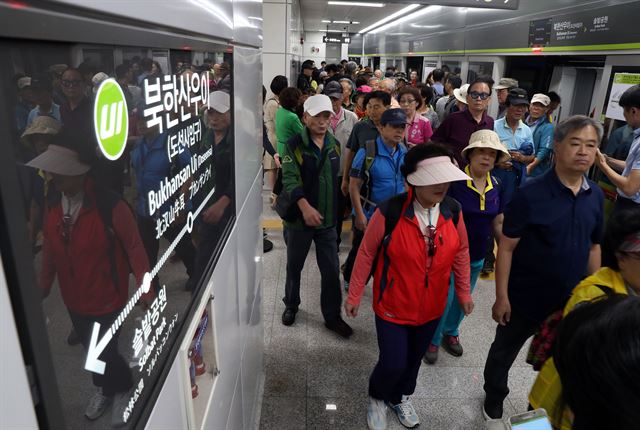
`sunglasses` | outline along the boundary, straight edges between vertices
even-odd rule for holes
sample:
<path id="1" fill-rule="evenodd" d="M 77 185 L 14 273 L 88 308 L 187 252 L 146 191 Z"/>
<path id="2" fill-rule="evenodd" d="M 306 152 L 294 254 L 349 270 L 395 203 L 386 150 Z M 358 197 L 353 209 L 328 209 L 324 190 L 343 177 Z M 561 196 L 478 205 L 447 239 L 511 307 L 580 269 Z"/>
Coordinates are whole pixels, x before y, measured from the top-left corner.
<path id="1" fill-rule="evenodd" d="M 428 254 L 431 258 L 435 255 L 437 247 L 436 248 L 436 243 L 435 239 L 436 235 L 436 227 L 432 225 L 428 225 L 427 228 L 427 236 Z"/>
<path id="2" fill-rule="evenodd" d="M 485 100 L 489 98 L 490 97 L 490 93 L 480 92 L 472 91 L 474 92 L 470 92 L 469 95 L 472 99 L 476 100 L 480 99 L 481 100 Z"/>
<path id="3" fill-rule="evenodd" d="M 82 80 L 62 80 L 61 83 L 65 88 L 68 88 L 80 86 L 84 81 Z"/>

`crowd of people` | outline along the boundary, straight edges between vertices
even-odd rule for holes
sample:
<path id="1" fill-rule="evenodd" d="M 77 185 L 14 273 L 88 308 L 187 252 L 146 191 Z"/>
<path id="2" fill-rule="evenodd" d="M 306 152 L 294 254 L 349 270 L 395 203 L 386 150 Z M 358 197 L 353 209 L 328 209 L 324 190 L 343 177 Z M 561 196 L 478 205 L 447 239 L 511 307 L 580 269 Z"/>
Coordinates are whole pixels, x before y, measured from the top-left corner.
<path id="1" fill-rule="evenodd" d="M 100 324 L 100 336 L 104 335 L 125 308 L 134 292 L 142 285 L 145 274 L 157 268 L 150 291 L 142 295 L 140 305 L 146 311 L 158 296 L 166 297 L 166 288 L 186 289 L 186 301 L 196 292 L 224 229 L 233 215 L 234 186 L 230 67 L 229 63 L 195 65 L 180 63 L 173 65 L 174 72 L 163 71 L 160 64 L 152 59 L 135 57 L 118 65 L 112 70 L 97 70 L 86 63 L 76 67 L 58 63 L 28 76 L 23 74 L 15 77 L 18 98 L 14 111 L 15 136 L 14 153 L 20 164 L 20 183 L 28 220 L 30 242 L 39 271 L 38 278 L 45 299 L 57 285 L 73 326 L 66 340 L 70 346 L 81 344 L 88 351 L 95 322 Z M 90 396 L 84 414 L 88 420 L 97 420 L 112 405 L 112 426 L 121 426 L 133 384 L 131 360 L 138 363 L 140 348 L 136 347 L 135 357 L 119 352 L 118 343 L 122 330 L 117 330 L 100 357 L 107 364 L 104 374 L 92 373 L 95 393 Z M 99 149 L 94 128 L 94 102 L 98 88 L 108 78 L 116 79 L 127 104 L 128 136 L 123 155 L 116 161 L 108 160 Z M 145 96 L 148 85 L 166 85 L 167 81 L 177 83 L 175 90 L 190 95 L 174 102 L 176 107 L 166 114 L 168 121 L 178 124 L 172 132 L 179 133 L 190 124 L 178 121 L 178 116 L 191 118 L 199 131 L 168 156 L 168 128 L 149 124 L 145 112 L 150 103 Z M 210 170 L 210 176 L 196 185 L 203 188 L 196 193 L 191 190 L 198 178 L 190 178 L 153 210 L 148 197 L 190 165 L 193 157 L 201 157 L 212 154 L 201 170 Z M 163 238 L 171 245 L 176 239 L 174 260 L 182 262 L 184 272 L 157 267 Z M 186 213 L 202 204 L 204 209 L 181 239 L 177 239 L 188 221 Z M 188 102 L 208 93 L 208 105 Z M 202 82 L 199 90 L 186 86 L 185 82 Z M 212 196 L 205 205 L 204 199 L 214 188 Z M 135 283 L 130 285 L 129 273 L 135 276 Z M 133 333 L 126 333 L 125 339 L 133 338 Z M 177 302 L 170 305 L 177 309 Z"/>
<path id="2" fill-rule="evenodd" d="M 367 422 L 370 429 L 385 429 L 390 408 L 404 427 L 413 428 L 421 422 L 410 400 L 421 363 L 435 364 L 440 347 L 455 357 L 463 355 L 459 324 L 475 308 L 472 295 L 480 275 L 496 271 L 496 294 L 491 316 L 498 325 L 484 366 L 484 418 L 502 419 L 510 368 L 528 339 L 535 334 L 531 352 L 542 369 L 529 397 L 532 408 L 545 408 L 555 429 L 631 428 L 637 424 L 640 387 L 640 329 L 638 315 L 640 279 L 640 86 L 631 87 L 619 98 L 627 124 L 623 132 L 613 131 L 606 153 L 599 152 L 604 138 L 601 123 L 579 114 L 560 121 L 552 114 L 561 102 L 556 92 L 529 94 L 514 78 L 501 78 L 497 84 L 489 77 L 479 76 L 467 84 L 458 76 L 436 68 L 422 84 L 415 73 L 374 70 L 346 61 L 317 68 L 311 60 L 305 61 L 295 87 L 288 87 L 285 76 L 276 76 L 271 83 L 271 95 L 265 106 L 265 122 L 275 164 L 281 172 L 271 197 L 284 220 L 287 266 L 282 324 L 293 326 L 300 304 L 300 274 L 313 240 L 321 275 L 321 307 L 326 327 L 346 339 L 354 332 L 342 316 L 357 317 L 365 286 L 373 279 L 373 306 L 380 358 L 370 376 Z M 594 166 L 616 187 L 618 195 L 610 220 L 605 219 L 603 191 L 592 181 Z M 352 220 L 351 250 L 339 267 L 341 224 L 347 217 Z M 487 112 L 493 96 L 499 101 L 499 116 L 493 119 Z M 533 348 L 552 344 L 544 356 Z"/>

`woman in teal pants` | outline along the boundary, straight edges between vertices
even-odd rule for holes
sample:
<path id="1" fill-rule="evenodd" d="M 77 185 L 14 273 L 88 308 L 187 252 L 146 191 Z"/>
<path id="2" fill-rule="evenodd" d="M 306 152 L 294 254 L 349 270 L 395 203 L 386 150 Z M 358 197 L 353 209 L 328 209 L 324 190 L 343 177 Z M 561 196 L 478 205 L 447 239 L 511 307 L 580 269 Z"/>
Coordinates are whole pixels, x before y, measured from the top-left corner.
<path id="1" fill-rule="evenodd" d="M 497 134 L 491 130 L 481 130 L 471 134 L 468 146 L 462 150 L 462 155 L 469 163 L 465 170 L 471 180 L 455 182 L 450 186 L 449 195 L 458 200 L 461 205 L 467 227 L 470 259 L 470 277 L 471 293 L 474 289 L 484 262 L 485 251 L 492 242 L 491 235 L 492 230 L 496 238 L 500 238 L 503 215 L 502 189 L 499 180 L 491 175 L 491 171 L 496 163 L 507 162 L 510 157 L 508 150 L 500 141 Z M 429 364 L 434 364 L 437 360 L 439 347 L 441 344 L 446 351 L 455 356 L 461 356 L 463 352 L 459 339 L 459 327 L 464 315 L 454 295 L 454 279 L 452 275 L 447 306 L 425 355 L 423 360 Z"/>

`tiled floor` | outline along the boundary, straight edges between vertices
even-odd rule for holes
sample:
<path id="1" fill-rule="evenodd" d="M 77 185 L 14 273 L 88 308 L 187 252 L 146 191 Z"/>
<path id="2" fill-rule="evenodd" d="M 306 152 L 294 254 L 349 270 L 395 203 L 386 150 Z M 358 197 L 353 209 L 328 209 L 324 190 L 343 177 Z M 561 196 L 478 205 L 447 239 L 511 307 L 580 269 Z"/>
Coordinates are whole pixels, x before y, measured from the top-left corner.
<path id="1" fill-rule="evenodd" d="M 320 274 L 316 264 L 313 246 L 302 274 L 301 305 L 295 324 L 290 327 L 284 327 L 279 319 L 284 309 L 285 251 L 281 229 L 268 230 L 270 240 L 274 242 L 274 250 L 264 256 L 265 271 L 264 284 L 265 372 L 264 396 L 261 409 L 260 430 L 335 429 L 366 429 L 366 413 L 368 377 L 377 359 L 378 352 L 371 301 L 371 289 L 368 288 L 357 319 L 347 321 L 354 328 L 354 335 L 347 341 L 324 328 L 319 302 L 320 294 Z M 476 306 L 473 314 L 464 320 L 461 327 L 461 341 L 465 351 L 463 357 L 455 358 L 441 350 L 436 366 L 423 365 L 419 375 L 417 387 L 412 399 L 421 420 L 420 428 L 438 430 L 464 430 L 485 428 L 481 410 L 483 395 L 483 367 L 495 330 L 495 324 L 491 318 L 491 308 L 494 296 L 494 281 L 480 280 L 474 295 Z M 505 414 L 527 411 L 526 397 L 536 375 L 525 362 L 525 347 L 511 370 L 509 383 L 511 392 L 505 405 Z M 276 216 L 265 203 L 265 217 L 269 226 L 277 225 Z M 344 234 L 340 255 L 341 261 L 345 260 L 349 247 L 348 234 Z M 403 429 L 395 417 L 389 414 L 389 429 Z"/>

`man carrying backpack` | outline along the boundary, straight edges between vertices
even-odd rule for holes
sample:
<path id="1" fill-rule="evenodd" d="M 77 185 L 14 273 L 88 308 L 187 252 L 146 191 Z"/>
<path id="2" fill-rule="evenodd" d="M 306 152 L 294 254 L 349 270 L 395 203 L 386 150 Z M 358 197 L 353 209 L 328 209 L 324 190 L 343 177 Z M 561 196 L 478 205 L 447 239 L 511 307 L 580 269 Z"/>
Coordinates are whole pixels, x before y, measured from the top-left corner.
<path id="1" fill-rule="evenodd" d="M 339 143 L 328 131 L 332 109 L 332 102 L 327 95 L 315 95 L 308 98 L 303 105 L 305 129 L 287 142 L 281 155 L 284 191 L 289 195 L 293 206 L 299 210 L 298 215 L 291 220 L 285 220 L 285 239 L 287 246 L 286 282 L 284 301 L 286 308 L 282 316 L 282 323 L 288 326 L 294 324 L 300 301 L 300 277 L 312 240 L 315 244 L 318 264 L 321 275 L 321 309 L 327 328 L 343 337 L 347 338 L 354 332 L 341 317 L 341 296 L 339 276 L 339 262 L 336 246 L 337 234 L 335 228 L 339 187 L 337 177 L 340 165 Z"/>
<path id="2" fill-rule="evenodd" d="M 354 159 L 350 173 L 350 185 L 349 189 L 353 210 L 353 236 L 352 247 L 346 261 L 343 274 L 345 287 L 347 291 L 358 250 L 364 234 L 367 224 L 378 204 L 405 191 L 404 180 L 400 170 L 407 150 L 403 144 L 407 117 L 402 109 L 389 109 L 382 114 L 378 129 L 380 134 L 376 139 L 365 142 L 365 147 L 358 150 Z"/>

